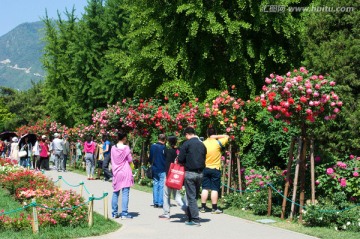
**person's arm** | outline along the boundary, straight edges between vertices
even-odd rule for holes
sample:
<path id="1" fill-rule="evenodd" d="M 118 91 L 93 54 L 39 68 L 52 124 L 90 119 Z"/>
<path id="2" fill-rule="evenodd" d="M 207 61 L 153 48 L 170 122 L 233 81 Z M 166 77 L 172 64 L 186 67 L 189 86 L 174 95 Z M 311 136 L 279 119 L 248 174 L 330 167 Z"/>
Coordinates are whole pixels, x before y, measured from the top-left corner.
<path id="1" fill-rule="evenodd" d="M 150 148 L 149 163 L 152 164 L 153 160 L 153 153 L 154 147 L 153 144 Z"/>
<path id="2" fill-rule="evenodd" d="M 229 135 L 211 135 L 210 138 L 216 139 L 229 138 Z"/>
<path id="3" fill-rule="evenodd" d="M 109 152 L 109 143 L 106 143 L 106 147 L 104 151 L 102 152 L 105 153 Z"/>
<path id="4" fill-rule="evenodd" d="M 130 148 L 129 149 L 129 154 L 127 156 L 127 162 L 130 164 L 133 160 Z"/>
<path id="5" fill-rule="evenodd" d="M 186 162 L 186 145 L 184 142 L 184 145 L 180 148 L 180 152 L 178 156 L 178 163 L 184 165 Z"/>

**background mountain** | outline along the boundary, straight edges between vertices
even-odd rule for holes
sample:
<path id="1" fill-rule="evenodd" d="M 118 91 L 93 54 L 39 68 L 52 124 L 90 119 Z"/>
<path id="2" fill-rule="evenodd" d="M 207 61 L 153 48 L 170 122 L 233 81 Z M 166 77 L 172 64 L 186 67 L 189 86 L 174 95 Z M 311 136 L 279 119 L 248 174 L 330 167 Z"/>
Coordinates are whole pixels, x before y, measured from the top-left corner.
<path id="1" fill-rule="evenodd" d="M 40 21 L 38 22 L 28 23 L 24 23 L 18 26 L 6 34 L 0 37 L 0 86 L 4 86 L 16 89 L 23 90 L 29 89 L 31 86 L 31 81 L 37 82 L 43 79 L 44 72 L 40 60 L 43 53 L 44 44 L 41 40 L 43 35 L 41 29 L 44 28 L 44 23 Z"/>

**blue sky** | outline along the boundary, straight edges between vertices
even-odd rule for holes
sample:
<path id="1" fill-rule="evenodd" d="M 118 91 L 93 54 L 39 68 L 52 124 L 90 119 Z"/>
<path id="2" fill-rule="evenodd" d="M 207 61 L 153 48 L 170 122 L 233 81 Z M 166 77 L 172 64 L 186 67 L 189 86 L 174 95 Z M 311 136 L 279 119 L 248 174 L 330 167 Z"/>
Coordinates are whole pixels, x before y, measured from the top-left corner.
<path id="1" fill-rule="evenodd" d="M 76 13 L 79 18 L 84 11 L 84 8 L 87 4 L 87 0 L 0 0 L 0 36 L 5 34 L 17 26 L 22 23 L 40 21 L 41 18 L 45 16 L 45 9 L 47 9 L 49 17 L 57 18 L 57 11 L 58 9 L 61 13 L 65 11 L 65 8 L 71 9 L 75 5 Z"/>

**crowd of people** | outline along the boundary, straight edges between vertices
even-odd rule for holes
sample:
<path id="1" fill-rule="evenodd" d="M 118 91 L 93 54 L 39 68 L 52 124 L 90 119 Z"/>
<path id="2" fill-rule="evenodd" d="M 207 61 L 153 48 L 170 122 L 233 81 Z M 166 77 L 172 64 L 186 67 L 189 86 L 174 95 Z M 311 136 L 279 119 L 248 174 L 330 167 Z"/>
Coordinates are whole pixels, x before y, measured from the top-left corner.
<path id="1" fill-rule="evenodd" d="M 161 219 L 170 219 L 170 198 L 173 194 L 178 205 L 184 212 L 188 219 L 185 224 L 191 226 L 200 226 L 200 219 L 199 212 L 203 213 L 210 212 L 214 214 L 219 214 L 223 212 L 217 206 L 220 187 L 221 175 L 221 157 L 224 146 L 228 141 L 229 135 L 217 135 L 215 129 L 210 128 L 207 131 L 208 138 L 203 142 L 195 133 L 195 129 L 191 127 L 187 127 L 184 131 L 185 141 L 179 148 L 176 136 L 167 137 L 163 134 L 158 135 L 158 142 L 151 145 L 150 149 L 149 162 L 151 166 L 153 182 L 153 204 L 154 208 L 163 208 L 163 213 L 158 217 Z M 112 214 L 113 218 L 132 218 L 128 211 L 129 196 L 130 188 L 134 183 L 132 172 L 130 165 L 132 161 L 131 150 L 126 144 L 127 140 L 126 134 L 120 132 L 118 136 L 118 142 L 111 149 L 111 161 L 113 176 L 113 181 Z M 184 181 L 185 191 L 185 197 L 183 198 L 179 191 L 168 187 L 165 183 L 171 163 L 177 163 L 185 166 L 185 177 Z M 118 201 L 121 190 L 122 196 L 122 210 L 120 214 L 118 211 Z M 207 208 L 206 203 L 210 190 L 212 208 Z M 201 204 L 200 211 L 197 202 L 197 198 L 201 193 Z"/>
<path id="2" fill-rule="evenodd" d="M 222 213 L 217 204 L 220 187 L 221 175 L 221 161 L 222 151 L 228 140 L 228 135 L 217 135 L 215 129 L 211 128 L 207 130 L 207 139 L 203 141 L 196 134 L 194 128 L 188 126 L 184 131 L 185 140 L 179 148 L 177 137 L 160 134 L 156 143 L 152 144 L 150 148 L 149 161 L 152 167 L 153 193 L 153 208 L 162 208 L 163 212 L 158 218 L 163 219 L 170 219 L 170 199 L 172 194 L 178 205 L 184 212 L 188 219 L 185 224 L 192 226 L 200 226 L 200 220 L 199 213 L 210 212 L 214 214 Z M 112 182 L 113 189 L 112 204 L 112 218 L 132 219 L 128 211 L 130 189 L 134 182 L 133 174 L 131 166 L 132 160 L 132 152 L 127 143 L 127 133 L 119 132 L 115 144 L 112 145 L 106 134 L 103 136 L 100 143 L 96 143 L 91 136 L 87 136 L 82 149 L 82 145 L 79 141 L 75 143 L 70 143 L 67 134 L 62 139 L 60 134 L 54 133 L 52 142 L 44 135 L 36 139 L 35 143 L 30 143 L 26 135 L 20 142 L 16 136 L 11 139 L 12 143 L 0 141 L 0 151 L 1 155 L 18 161 L 20 166 L 40 170 L 50 170 L 49 162 L 54 160 L 54 169 L 60 172 L 66 172 L 66 164 L 71 154 L 71 163 L 79 162 L 82 157 L 85 163 L 88 180 L 93 180 L 95 172 L 95 161 L 102 170 L 105 181 Z M 185 197 L 181 195 L 180 191 L 166 186 L 165 182 L 171 163 L 176 163 L 184 166 L 185 170 L 184 185 L 185 189 Z M 212 208 L 207 208 L 206 203 L 210 192 Z M 122 198 L 121 211 L 119 214 L 118 204 L 120 193 Z M 201 208 L 197 204 L 197 199 L 201 194 Z M 111 170 L 108 169 L 111 163 Z"/>

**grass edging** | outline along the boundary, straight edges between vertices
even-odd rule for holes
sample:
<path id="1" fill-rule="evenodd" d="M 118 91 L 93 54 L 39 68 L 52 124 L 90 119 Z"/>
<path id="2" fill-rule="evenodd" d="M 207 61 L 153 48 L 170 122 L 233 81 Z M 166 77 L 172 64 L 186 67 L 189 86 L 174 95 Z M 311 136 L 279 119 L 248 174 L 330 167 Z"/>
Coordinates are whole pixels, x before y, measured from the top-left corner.
<path id="1" fill-rule="evenodd" d="M 337 231 L 333 228 L 321 227 L 307 227 L 298 223 L 294 222 L 290 222 L 285 220 L 281 220 L 280 218 L 271 216 L 270 217 L 266 216 L 261 216 L 255 215 L 250 211 L 244 211 L 238 208 L 230 208 L 223 210 L 226 214 L 240 218 L 258 223 L 256 220 L 263 219 L 273 219 L 277 223 L 267 224 L 266 225 L 280 228 L 296 232 L 303 234 L 320 238 L 329 239 L 344 239 L 342 238 L 351 239 L 358 239 L 360 234 L 356 232 L 342 231 Z"/>

